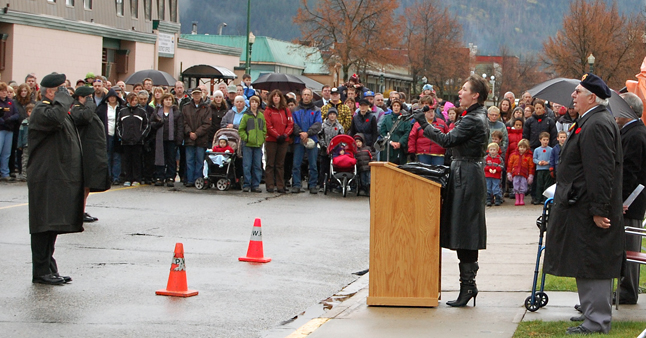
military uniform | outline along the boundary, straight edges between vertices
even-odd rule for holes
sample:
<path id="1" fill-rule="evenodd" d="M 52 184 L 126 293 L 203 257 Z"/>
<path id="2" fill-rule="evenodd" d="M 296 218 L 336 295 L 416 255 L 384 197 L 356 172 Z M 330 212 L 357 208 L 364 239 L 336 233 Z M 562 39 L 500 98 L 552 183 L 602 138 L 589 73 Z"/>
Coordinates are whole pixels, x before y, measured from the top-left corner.
<path id="1" fill-rule="evenodd" d="M 83 232 L 83 180 L 81 143 L 74 123 L 68 111 L 73 99 L 67 94 L 59 91 L 54 100 L 45 99 L 37 103 L 30 117 L 28 140 L 30 155 L 27 170 L 28 174 L 29 206 L 29 228 L 31 236 L 33 275 L 33 282 L 49 284 L 60 284 L 64 282 L 63 278 L 58 277 L 58 270 L 53 255 L 57 234 Z M 51 83 L 51 74 L 43 78 L 41 86 L 51 88 L 58 85 Z"/>

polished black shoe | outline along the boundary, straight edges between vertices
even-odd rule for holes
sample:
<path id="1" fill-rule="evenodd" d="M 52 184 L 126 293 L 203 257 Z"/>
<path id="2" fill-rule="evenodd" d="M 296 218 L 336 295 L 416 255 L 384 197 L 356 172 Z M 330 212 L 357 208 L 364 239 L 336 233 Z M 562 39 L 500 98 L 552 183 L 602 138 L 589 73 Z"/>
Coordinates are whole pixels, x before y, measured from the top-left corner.
<path id="1" fill-rule="evenodd" d="M 570 320 L 571 321 L 576 322 L 580 321 L 584 321 L 585 320 L 585 316 L 584 315 L 580 315 L 580 316 L 571 317 Z"/>
<path id="2" fill-rule="evenodd" d="M 582 313 L 581 306 L 580 304 L 576 304 L 574 307 L 575 311 L 576 309 L 577 311 Z"/>
<path id="3" fill-rule="evenodd" d="M 83 222 L 89 223 L 94 222 L 99 219 L 96 219 L 88 214 L 89 213 L 84 213 L 83 220 Z"/>
<path id="4" fill-rule="evenodd" d="M 73 279 L 69 276 L 62 276 L 57 273 L 56 273 L 51 274 L 55 277 L 58 277 L 63 279 L 65 283 L 71 282 L 72 280 Z"/>
<path id="5" fill-rule="evenodd" d="M 54 276 L 50 274 L 46 275 L 33 277 L 32 282 L 33 283 L 52 285 L 62 285 L 66 282 L 63 278 Z"/>
<path id="6" fill-rule="evenodd" d="M 589 335 L 597 332 L 592 331 L 586 328 L 581 325 L 574 327 L 570 327 L 566 330 L 566 334 L 569 335 Z"/>

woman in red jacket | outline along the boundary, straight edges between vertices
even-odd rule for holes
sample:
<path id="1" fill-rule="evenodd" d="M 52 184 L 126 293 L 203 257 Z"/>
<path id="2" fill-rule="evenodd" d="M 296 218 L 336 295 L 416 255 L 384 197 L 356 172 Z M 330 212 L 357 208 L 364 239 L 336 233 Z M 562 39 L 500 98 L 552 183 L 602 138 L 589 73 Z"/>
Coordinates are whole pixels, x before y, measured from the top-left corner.
<path id="1" fill-rule="evenodd" d="M 294 124 L 291 111 L 287 107 L 286 100 L 281 91 L 276 89 L 269 94 L 269 102 L 264 112 L 267 125 L 267 133 L 265 141 L 266 169 L 266 191 L 272 193 L 276 187 L 278 193 L 285 193 L 284 170 L 285 158 L 289 143 L 291 141 L 289 137 L 292 133 Z"/>
<path id="2" fill-rule="evenodd" d="M 446 150 L 423 135 L 424 130 L 416 121 L 409 135 L 408 144 L 408 152 L 417 155 L 417 160 L 422 163 L 437 165 L 444 165 L 444 155 Z M 426 120 L 443 133 L 448 133 L 449 130 L 444 121 L 435 117 L 435 111 L 432 108 L 425 113 Z"/>

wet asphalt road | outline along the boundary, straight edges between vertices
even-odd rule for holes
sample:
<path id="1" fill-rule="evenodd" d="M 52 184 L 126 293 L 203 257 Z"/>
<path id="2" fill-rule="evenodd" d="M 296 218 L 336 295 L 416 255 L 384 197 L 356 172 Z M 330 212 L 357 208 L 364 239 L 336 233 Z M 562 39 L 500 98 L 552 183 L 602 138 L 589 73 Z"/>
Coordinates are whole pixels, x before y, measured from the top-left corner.
<path id="1" fill-rule="evenodd" d="M 133 188 L 116 187 L 109 192 L 89 195 L 87 211 L 101 220 L 85 226 L 85 232 L 58 236 L 55 255 L 60 272 L 72 276 L 73 282 L 62 287 L 31 284 L 31 258 L 28 229 L 27 187 L 25 183 L 0 183 L 0 248 L 3 258 L 0 264 L 0 335 L 4 337 L 40 337 L 44 335 L 74 337 L 263 337 L 286 321 L 338 291 L 358 277 L 351 273 L 368 268 L 369 242 L 369 205 L 366 197 L 332 195 L 244 193 L 237 191 L 221 192 L 213 190 L 202 191 L 177 185 L 177 189 L 148 186 Z M 184 299 L 154 295 L 156 290 L 165 288 L 176 241 L 184 244 L 189 289 L 199 290 L 199 296 Z M 273 260 L 266 264 L 238 263 L 238 257 L 245 256 L 255 217 L 261 217 L 265 254 Z"/>

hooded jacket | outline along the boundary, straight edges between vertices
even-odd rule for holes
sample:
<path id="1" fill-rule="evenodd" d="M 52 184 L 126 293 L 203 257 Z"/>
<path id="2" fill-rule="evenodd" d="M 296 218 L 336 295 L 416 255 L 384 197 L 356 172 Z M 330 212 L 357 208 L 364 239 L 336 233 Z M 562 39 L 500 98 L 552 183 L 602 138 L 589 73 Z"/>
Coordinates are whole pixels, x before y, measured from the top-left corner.
<path id="1" fill-rule="evenodd" d="M 336 136 L 344 133 L 344 127 L 340 124 L 338 120 L 332 122 L 327 118 L 322 124 L 322 129 L 319 135 L 319 141 L 321 148 L 325 150 L 331 142 L 332 138 Z M 327 153 L 324 150 L 323 154 Z"/>
<path id="2" fill-rule="evenodd" d="M 363 142 L 363 147 L 357 149 L 357 153 L 356 151 L 355 157 L 357 161 L 358 170 L 361 172 L 370 172 L 369 164 L 373 159 L 371 151 L 369 146 L 365 142 L 365 136 L 361 133 L 357 133 L 354 138 L 359 139 Z"/>
<path id="3" fill-rule="evenodd" d="M 120 110 L 117 125 L 117 133 L 121 141 L 121 145 L 143 145 L 144 139 L 147 135 L 150 129 L 150 125 L 147 116 L 146 111 L 139 105 L 132 106 L 128 105 L 126 107 Z"/>
<path id="4" fill-rule="evenodd" d="M 105 97 L 96 108 L 96 113 L 99 118 L 103 122 L 105 131 L 105 135 L 108 136 L 108 98 L 113 96 L 117 98 L 116 116 L 114 121 L 115 125 L 111 126 L 115 129 L 115 136 L 117 135 L 116 131 L 116 127 L 119 115 L 120 110 L 125 106 L 124 100 L 120 98 L 112 88 L 108 92 Z"/>
<path id="5" fill-rule="evenodd" d="M 251 110 L 247 110 L 240 123 L 239 132 L 241 139 L 247 147 L 251 147 L 255 148 L 262 147 L 267 133 L 267 124 L 262 111 L 258 110 L 257 109 L 255 117 Z"/>
<path id="6" fill-rule="evenodd" d="M 315 106 L 313 102 L 306 104 L 301 101 L 300 105 L 292 115 L 294 122 L 294 143 L 298 144 L 302 141 L 298 135 L 302 132 L 307 132 L 309 138 L 313 139 L 318 144 L 318 135 L 322 128 L 322 121 L 320 109 Z"/>

